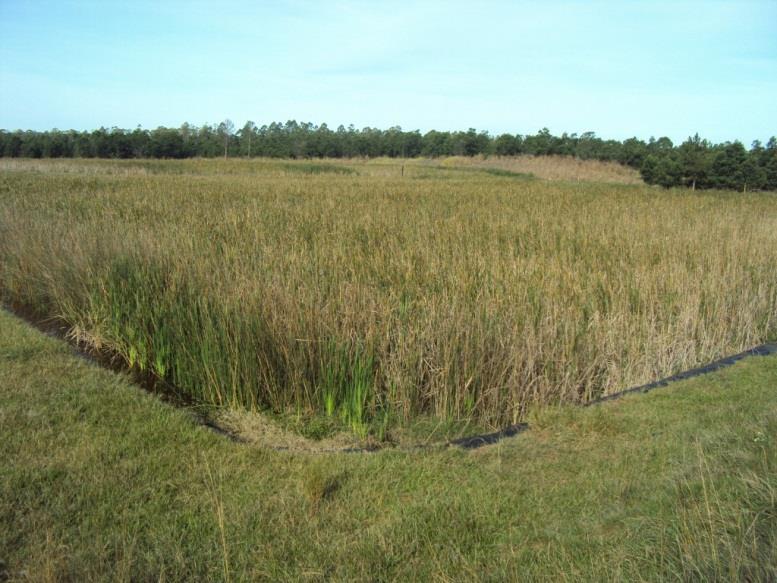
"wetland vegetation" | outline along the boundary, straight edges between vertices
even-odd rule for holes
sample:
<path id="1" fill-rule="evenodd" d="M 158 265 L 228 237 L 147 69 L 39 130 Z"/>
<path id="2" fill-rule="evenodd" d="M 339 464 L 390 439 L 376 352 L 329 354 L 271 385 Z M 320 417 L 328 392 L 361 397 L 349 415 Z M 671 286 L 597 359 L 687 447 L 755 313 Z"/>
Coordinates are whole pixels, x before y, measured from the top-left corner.
<path id="1" fill-rule="evenodd" d="M 0 292 L 4 301 L 64 323 L 78 343 L 119 356 L 127 366 L 173 386 L 188 398 L 208 405 L 264 410 L 286 416 L 335 418 L 359 434 L 384 434 L 387 427 L 428 415 L 441 421 L 471 420 L 482 426 L 501 426 L 521 420 L 532 405 L 579 403 L 630 385 L 642 384 L 773 338 L 777 329 L 777 201 L 772 194 L 653 189 L 644 185 L 581 181 L 579 163 L 566 180 L 535 180 L 517 162 L 453 158 L 441 160 L 187 160 L 181 161 L 3 160 L 0 178 Z"/>

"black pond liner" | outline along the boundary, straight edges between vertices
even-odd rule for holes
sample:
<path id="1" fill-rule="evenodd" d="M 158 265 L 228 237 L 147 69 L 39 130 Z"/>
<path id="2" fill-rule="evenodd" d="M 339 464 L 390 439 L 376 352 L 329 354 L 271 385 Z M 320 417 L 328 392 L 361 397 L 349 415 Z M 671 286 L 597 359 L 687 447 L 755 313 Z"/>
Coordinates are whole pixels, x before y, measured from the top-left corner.
<path id="1" fill-rule="evenodd" d="M 447 445 L 460 447 L 464 449 L 476 449 L 484 446 L 493 444 L 505 438 L 514 436 L 528 429 L 528 423 L 518 423 L 507 427 L 499 431 L 485 434 L 464 437 L 449 441 Z"/>
<path id="2" fill-rule="evenodd" d="M 19 304 L 5 305 L 0 306 L 44 333 L 65 341 L 76 350 L 78 355 L 116 372 L 129 373 L 132 380 L 146 390 L 158 395 L 171 404 L 189 409 L 198 424 L 237 443 L 249 443 L 238 435 L 221 427 L 203 415 L 196 412 L 196 405 L 173 387 L 150 374 L 128 369 L 110 354 L 94 352 L 78 345 L 67 337 L 67 328 L 57 318 L 41 319 L 31 310 Z M 468 450 L 477 449 L 517 435 L 529 429 L 528 423 L 517 423 L 494 432 L 462 437 L 445 442 L 423 443 L 393 448 L 373 446 L 304 450 L 298 450 L 281 446 L 268 446 L 272 450 L 306 453 L 368 453 L 386 450 L 391 451 L 415 451 L 443 447 L 457 447 Z M 777 355 L 777 342 L 762 344 L 737 354 L 725 357 L 703 366 L 686 371 L 646 384 L 629 388 L 597 398 L 580 406 L 587 407 L 618 399 L 632 393 L 646 393 L 658 388 L 666 387 L 671 383 L 707 374 L 733 365 L 746 357 Z"/>
<path id="3" fill-rule="evenodd" d="M 703 366 L 686 371 L 646 384 L 630 388 L 598 398 L 582 405 L 586 407 L 617 399 L 632 393 L 645 393 L 658 388 L 665 387 L 674 382 L 704 375 L 733 365 L 737 362 L 749 356 L 764 356 L 777 354 L 777 343 L 766 343 L 734 355 L 725 357 Z"/>
<path id="4" fill-rule="evenodd" d="M 241 436 L 218 425 L 201 412 L 201 406 L 193 399 L 172 385 L 160 379 L 148 371 L 143 372 L 126 366 L 125 362 L 112 351 L 96 349 L 73 340 L 68 334 L 70 327 L 57 317 L 44 317 L 28 306 L 18 303 L 0 303 L 0 308 L 20 319 L 47 336 L 63 341 L 71 348 L 74 355 L 86 361 L 127 377 L 133 384 L 154 395 L 162 401 L 188 413 L 195 423 L 219 435 L 237 443 L 248 443 Z"/>
<path id="5" fill-rule="evenodd" d="M 710 373 L 728 367 L 749 356 L 765 356 L 777 354 L 777 343 L 766 343 L 734 355 L 725 357 L 703 366 L 685 371 L 647 384 L 633 387 L 595 399 L 581 405 L 587 407 L 618 399 L 624 396 L 635 393 L 646 393 L 658 388 L 665 387 L 674 382 L 688 379 Z M 448 441 L 441 445 L 459 447 L 470 450 L 494 444 L 506 438 L 515 436 L 529 429 L 529 425 L 525 423 L 517 423 L 495 432 L 464 437 Z M 425 449 L 440 445 L 440 444 L 419 445 L 399 449 Z M 360 452 L 375 451 L 375 449 L 368 449 L 353 448 L 343 451 L 354 452 Z"/>
<path id="6" fill-rule="evenodd" d="M 703 366 L 685 371 L 647 384 L 633 387 L 604 396 L 582 404 L 583 408 L 618 399 L 626 395 L 637 393 L 646 393 L 658 388 L 666 387 L 671 383 L 707 374 L 728 367 L 749 356 L 765 356 L 777 354 L 777 343 L 766 343 L 734 355 L 725 357 Z M 495 443 L 505 438 L 515 436 L 529 428 L 527 423 L 519 423 L 505 428 L 497 432 L 460 438 L 447 443 L 451 446 L 456 446 L 466 449 L 474 449 Z"/>

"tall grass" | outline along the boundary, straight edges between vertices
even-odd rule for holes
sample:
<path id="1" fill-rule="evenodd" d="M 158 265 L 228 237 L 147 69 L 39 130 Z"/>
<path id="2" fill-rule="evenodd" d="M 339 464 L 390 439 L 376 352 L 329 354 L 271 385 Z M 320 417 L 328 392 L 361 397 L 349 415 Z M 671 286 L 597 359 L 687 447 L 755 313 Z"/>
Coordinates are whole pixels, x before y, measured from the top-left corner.
<path id="1" fill-rule="evenodd" d="M 165 379 L 198 400 L 213 404 L 328 412 L 357 427 L 380 413 L 408 418 L 423 412 L 446 418 L 474 417 L 493 424 L 518 420 L 531 402 L 582 401 L 628 385 L 643 383 L 762 341 L 777 334 L 777 200 L 772 195 L 660 191 L 638 186 L 530 181 L 481 172 L 420 171 L 374 175 L 354 161 L 351 174 L 332 171 L 332 163 L 306 162 L 290 173 L 291 161 L 154 161 L 152 171 L 120 172 L 143 166 L 137 162 L 15 162 L 0 173 L 0 288 L 3 299 L 65 320 L 78 339 L 120 354 L 127 364 Z"/>
<path id="2" fill-rule="evenodd" d="M 620 184 L 644 184 L 638 171 L 633 168 L 614 162 L 578 159 L 571 156 L 541 156 L 521 155 L 508 157 L 454 157 L 446 159 L 444 163 L 455 167 L 464 166 L 531 174 L 544 180 L 587 181 Z"/>

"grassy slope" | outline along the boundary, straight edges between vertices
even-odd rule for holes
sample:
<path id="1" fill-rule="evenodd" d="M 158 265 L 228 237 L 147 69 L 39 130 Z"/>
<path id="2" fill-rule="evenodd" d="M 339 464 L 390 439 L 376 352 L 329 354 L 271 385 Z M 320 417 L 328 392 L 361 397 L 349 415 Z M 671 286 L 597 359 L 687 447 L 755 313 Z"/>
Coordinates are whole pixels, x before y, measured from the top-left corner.
<path id="1" fill-rule="evenodd" d="M 0 560 L 11 579 L 232 579 L 519 579 L 568 580 L 699 578 L 777 578 L 777 358 L 752 358 L 721 372 L 655 392 L 588 409 L 564 409 L 534 415 L 532 430 L 516 439 L 472 453 L 457 450 L 319 456 L 284 454 L 230 442 L 194 424 L 187 414 L 130 385 L 126 379 L 74 356 L 65 344 L 47 337 L 0 311 Z"/>

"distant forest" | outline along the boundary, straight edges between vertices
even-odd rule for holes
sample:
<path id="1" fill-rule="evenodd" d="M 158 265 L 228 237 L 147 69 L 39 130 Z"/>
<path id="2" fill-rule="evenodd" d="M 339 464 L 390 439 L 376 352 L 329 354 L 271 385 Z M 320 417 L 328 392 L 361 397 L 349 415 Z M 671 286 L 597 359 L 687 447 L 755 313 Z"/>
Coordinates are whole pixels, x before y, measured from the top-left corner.
<path id="1" fill-rule="evenodd" d="M 93 131 L 0 131 L 0 157 L 52 158 L 70 157 L 127 158 L 252 157 L 297 158 L 402 157 L 553 155 L 618 162 L 639 170 L 645 182 L 665 187 L 684 186 L 696 189 L 714 188 L 740 190 L 777 190 L 777 138 L 771 137 L 765 145 L 757 140 L 748 149 L 738 141 L 714 144 L 696 135 L 676 146 L 666 137 L 644 141 L 633 137 L 622 141 L 601 139 L 593 133 L 552 135 L 545 127 L 534 135 L 502 134 L 496 137 L 473 129 L 464 132 L 430 131 L 424 134 L 395 127 L 387 129 L 340 127 L 332 131 L 326 124 L 299 123 L 295 121 L 258 126 L 249 121 L 238 130 L 229 119 L 219 124 L 196 127 L 185 123 L 179 128 L 135 129 L 103 128 Z"/>

